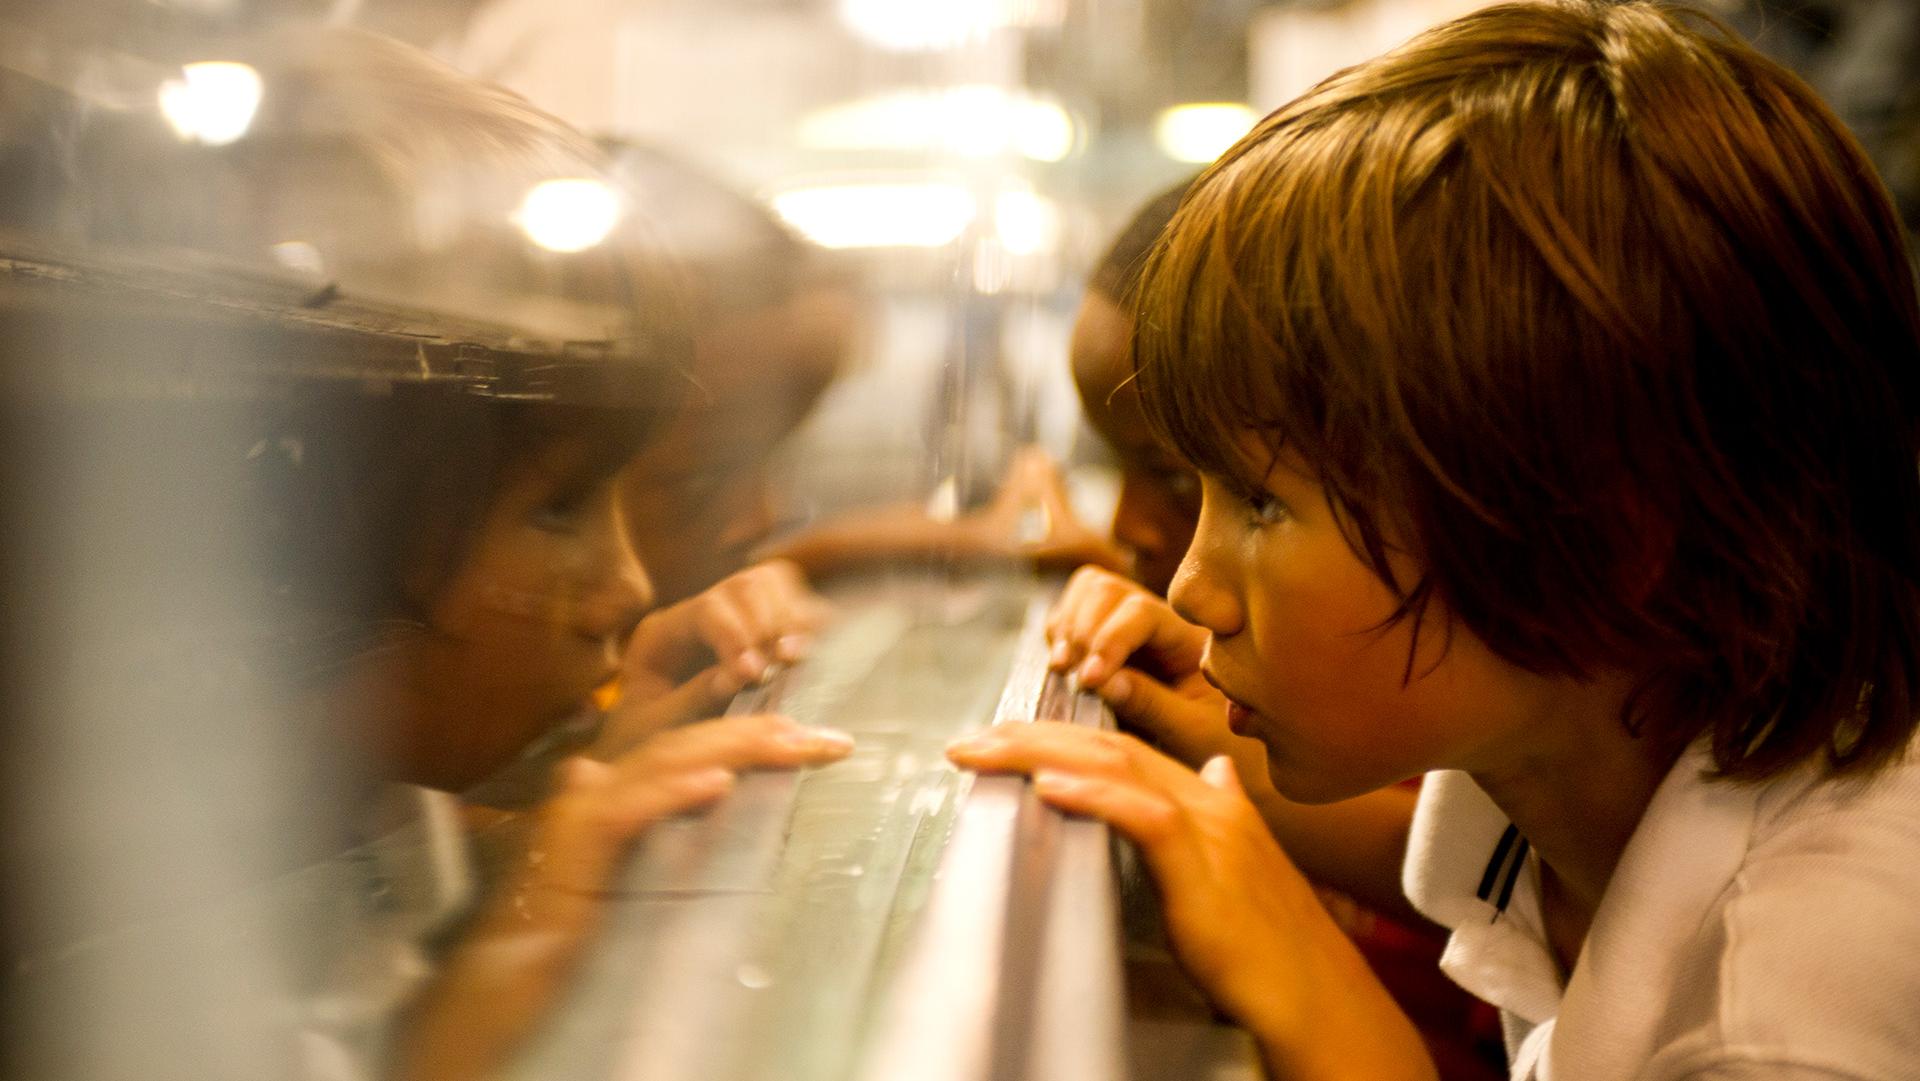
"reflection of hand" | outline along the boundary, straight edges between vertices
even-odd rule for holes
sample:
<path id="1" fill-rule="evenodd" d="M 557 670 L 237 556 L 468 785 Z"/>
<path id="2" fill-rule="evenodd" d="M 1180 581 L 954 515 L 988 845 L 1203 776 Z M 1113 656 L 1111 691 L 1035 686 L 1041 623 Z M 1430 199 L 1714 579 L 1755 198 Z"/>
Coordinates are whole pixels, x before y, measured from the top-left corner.
<path id="1" fill-rule="evenodd" d="M 747 684 L 763 677 L 772 663 L 800 660 L 831 613 L 828 604 L 809 589 L 798 567 L 785 560 L 769 560 L 740 571 L 686 601 L 649 614 L 637 627 L 626 651 L 618 698 L 588 754 L 605 760 L 618 754 L 654 733 L 719 710 Z"/>
<path id="2" fill-rule="evenodd" d="M 663 819 L 709 804 L 730 790 L 736 771 L 757 768 L 794 768 L 832 761 L 850 752 L 851 740 L 836 731 L 807 728 L 777 716 L 747 716 L 703 722 L 659 734 L 611 763 L 576 757 L 561 764 L 555 795 L 536 812 L 525 850 L 464 939 L 455 945 L 438 979 L 423 998 L 404 1039 L 400 1077 L 438 1081 L 490 1077 L 550 1005 L 600 916 L 608 883 L 623 854 L 646 828 Z"/>
<path id="3" fill-rule="evenodd" d="M 1283 853 L 1243 791 L 1230 758 L 1214 758 L 1197 774 L 1126 735 L 1042 722 L 1002 725 L 950 746 L 948 755 L 962 768 L 1032 773 L 1037 793 L 1056 808 L 1104 820 L 1138 845 L 1160 891 L 1169 938 L 1183 966 L 1215 1005 L 1249 1029 L 1259 1042 L 1272 1075 L 1293 1078 L 1431 1078 L 1434 1072 L 1417 1033 L 1316 898 L 1313 889 Z"/>
<path id="4" fill-rule="evenodd" d="M 741 570 L 693 597 L 648 615 L 637 627 L 626 654 L 626 668 L 670 678 L 684 675 L 691 666 L 711 659 L 744 680 L 759 680 L 773 663 L 798 661 L 830 613 L 826 602 L 810 590 L 798 566 L 786 560 L 769 560 Z"/>
<path id="5" fill-rule="evenodd" d="M 993 502 L 963 523 L 981 536 L 982 542 L 1029 561 L 1043 569 L 1064 569 L 1089 564 L 1125 571 L 1130 561 L 1098 530 L 1089 527 L 1074 513 L 1063 472 L 1047 453 L 1039 447 L 1029 446 L 1017 450 Z"/>

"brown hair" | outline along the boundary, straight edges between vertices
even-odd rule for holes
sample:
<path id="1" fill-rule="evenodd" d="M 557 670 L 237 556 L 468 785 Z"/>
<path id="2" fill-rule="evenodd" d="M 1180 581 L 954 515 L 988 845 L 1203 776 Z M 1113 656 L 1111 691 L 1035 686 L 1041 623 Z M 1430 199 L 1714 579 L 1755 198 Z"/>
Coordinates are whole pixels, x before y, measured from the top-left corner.
<path id="1" fill-rule="evenodd" d="M 1622 719 L 1654 736 L 1684 741 L 1707 731 L 1722 775 L 1760 778 L 1824 753 L 1835 771 L 1868 770 L 1899 755 L 1913 733 L 1920 665 L 1920 450 L 1915 437 L 1920 315 L 1898 221 L 1862 150 L 1803 82 L 1706 20 L 1647 3 L 1570 2 L 1495 6 L 1442 26 L 1373 61 L 1339 73 L 1266 119 L 1197 181 L 1147 269 L 1137 309 L 1136 367 L 1153 422 L 1204 471 L 1244 478 L 1261 467 L 1235 451 L 1235 433 L 1254 430 L 1321 480 L 1355 550 L 1403 600 L 1393 619 L 1421 619 L 1433 600 L 1504 658 L 1531 671 L 1580 677 L 1613 666 L 1642 677 Z M 1386 554 L 1403 541 L 1424 568 L 1416 581 L 1397 581 Z"/>

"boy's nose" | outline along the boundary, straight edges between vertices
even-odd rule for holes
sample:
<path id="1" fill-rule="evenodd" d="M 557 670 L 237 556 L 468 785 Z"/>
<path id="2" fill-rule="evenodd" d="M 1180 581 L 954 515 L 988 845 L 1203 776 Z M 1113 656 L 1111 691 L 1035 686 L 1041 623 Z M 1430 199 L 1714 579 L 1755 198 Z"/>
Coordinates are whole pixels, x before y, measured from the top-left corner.
<path id="1" fill-rule="evenodd" d="M 1221 637 L 1231 636 L 1242 629 L 1244 610 L 1239 600 L 1222 575 L 1217 553 L 1211 552 L 1207 531 L 1203 525 L 1195 534 L 1194 540 L 1175 572 L 1168 596 L 1171 605 L 1182 618 Z"/>
<path id="2" fill-rule="evenodd" d="M 637 558 L 627 553 L 595 593 L 582 605 L 580 630 L 588 637 L 624 643 L 642 618 L 654 605 L 655 593 L 652 582 Z"/>

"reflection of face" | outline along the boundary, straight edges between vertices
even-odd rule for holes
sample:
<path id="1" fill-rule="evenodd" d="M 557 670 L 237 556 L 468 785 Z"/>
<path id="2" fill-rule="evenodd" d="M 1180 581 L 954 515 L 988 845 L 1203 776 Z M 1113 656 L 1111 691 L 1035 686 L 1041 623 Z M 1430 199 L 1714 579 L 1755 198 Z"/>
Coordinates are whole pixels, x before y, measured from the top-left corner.
<path id="1" fill-rule="evenodd" d="M 629 526 L 634 548 L 658 586 L 662 603 L 674 603 L 696 594 L 748 563 L 750 552 L 769 536 L 777 520 L 768 480 L 768 462 L 780 435 L 753 423 L 750 415 L 697 406 L 679 415 L 663 438 L 640 455 L 621 477 L 621 512 Z"/>
<path id="2" fill-rule="evenodd" d="M 1192 469 L 1154 438 L 1147 425 L 1131 376 L 1129 355 L 1130 321 L 1116 305 L 1097 294 L 1089 294 L 1081 307 L 1071 346 L 1075 382 L 1089 421 L 1113 449 L 1121 465 L 1122 485 L 1112 527 L 1113 539 L 1135 555 L 1134 577 L 1147 587 L 1164 595 L 1189 544 L 1200 509 L 1199 483 Z"/>
<path id="3" fill-rule="evenodd" d="M 696 339 L 695 382 L 687 403 L 665 432 L 630 464 L 620 482 L 622 511 L 631 541 L 659 590 L 661 603 L 674 603 L 700 592 L 747 563 L 752 550 L 768 538 L 777 523 L 775 493 L 769 489 L 770 462 L 780 442 L 796 428 L 832 378 L 848 348 L 852 317 L 848 298 L 837 292 L 814 292 L 709 329 Z"/>
<path id="4" fill-rule="evenodd" d="M 458 566 L 429 604 L 428 631 L 398 647 L 376 676 L 400 684 L 376 689 L 377 700 L 390 701 L 410 722 L 385 732 L 398 779 L 449 790 L 464 789 L 506 764 L 533 739 L 574 712 L 614 674 L 632 627 L 651 602 L 651 585 L 630 551 L 615 512 L 611 479 L 599 476 L 584 442 L 564 441 L 510 468 Z"/>
<path id="5" fill-rule="evenodd" d="M 1236 731 L 1265 743 L 1271 779 L 1283 796 L 1318 803 L 1360 794 L 1434 768 L 1481 769 L 1498 747 L 1516 746 L 1529 718 L 1552 717 L 1548 682 L 1503 662 L 1462 626 L 1447 629 L 1437 601 L 1423 623 L 1410 675 L 1407 656 L 1414 629 L 1412 620 L 1379 630 L 1396 605 L 1395 595 L 1352 551 L 1318 483 L 1280 464 L 1257 491 L 1241 491 L 1239 482 L 1206 476 L 1201 521 L 1171 593 L 1177 611 L 1211 632 L 1203 666 L 1209 678 L 1239 704 L 1231 720 Z M 1402 582 L 1413 581 L 1415 567 L 1394 565 Z"/>

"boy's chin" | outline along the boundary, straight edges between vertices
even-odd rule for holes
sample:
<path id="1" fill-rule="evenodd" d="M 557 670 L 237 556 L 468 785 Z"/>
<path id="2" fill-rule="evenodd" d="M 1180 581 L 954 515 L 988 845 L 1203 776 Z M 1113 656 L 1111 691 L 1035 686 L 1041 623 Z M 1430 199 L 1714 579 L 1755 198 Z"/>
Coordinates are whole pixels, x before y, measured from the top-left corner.
<path id="1" fill-rule="evenodd" d="M 1278 794 L 1291 802 L 1309 805 L 1325 805 L 1360 796 L 1393 785 L 1395 781 L 1370 778 L 1357 778 L 1326 767 L 1300 763 L 1279 757 L 1269 748 L 1266 759 L 1268 780 Z"/>

